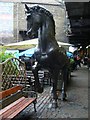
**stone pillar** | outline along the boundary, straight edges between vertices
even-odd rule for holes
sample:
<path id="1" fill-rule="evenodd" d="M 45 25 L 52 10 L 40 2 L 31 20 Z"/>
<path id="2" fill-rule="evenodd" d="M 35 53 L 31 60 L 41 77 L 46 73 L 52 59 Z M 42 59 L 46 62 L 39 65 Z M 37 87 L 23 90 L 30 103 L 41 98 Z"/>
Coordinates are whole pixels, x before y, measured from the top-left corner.
<path id="1" fill-rule="evenodd" d="M 17 42 L 22 41 L 22 39 L 20 35 L 19 36 L 19 31 L 22 30 L 22 31 L 26 30 L 26 22 L 25 17 L 24 4 L 18 3 L 14 3 L 14 40 Z"/>

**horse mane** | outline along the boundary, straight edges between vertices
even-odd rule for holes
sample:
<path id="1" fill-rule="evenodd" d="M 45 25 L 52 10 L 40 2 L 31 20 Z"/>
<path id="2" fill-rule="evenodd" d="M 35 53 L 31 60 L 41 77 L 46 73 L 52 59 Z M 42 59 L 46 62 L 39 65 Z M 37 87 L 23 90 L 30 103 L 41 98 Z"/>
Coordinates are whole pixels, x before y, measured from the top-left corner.
<path id="1" fill-rule="evenodd" d="M 49 11 L 44 8 L 37 5 L 37 6 L 30 7 L 30 10 L 26 13 L 30 14 L 28 13 L 33 14 L 31 13 L 35 12 L 47 15 L 51 20 L 53 24 L 54 30 L 54 34 L 55 32 L 55 22 L 53 18 L 53 16 Z"/>

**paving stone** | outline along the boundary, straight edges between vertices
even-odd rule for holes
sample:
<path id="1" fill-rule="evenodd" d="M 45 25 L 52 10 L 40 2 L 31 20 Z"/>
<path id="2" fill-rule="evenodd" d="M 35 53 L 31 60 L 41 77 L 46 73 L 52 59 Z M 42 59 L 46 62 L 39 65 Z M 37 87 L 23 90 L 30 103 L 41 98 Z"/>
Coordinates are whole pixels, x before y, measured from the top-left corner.
<path id="1" fill-rule="evenodd" d="M 44 118 L 42 119 L 46 118 L 44 119 L 50 119 L 55 118 L 53 119 L 62 118 L 80 118 L 84 119 L 88 118 L 88 87 L 86 82 L 85 84 L 85 81 L 88 82 L 87 75 L 88 70 L 85 68 L 83 68 L 79 69 L 79 70 L 72 73 L 74 77 L 71 78 L 72 82 L 74 82 L 75 84 L 76 85 L 72 84 L 72 86 L 69 86 L 68 93 L 68 100 L 64 102 L 59 99 L 58 102 L 58 108 L 56 109 L 50 107 L 51 103 L 50 98 L 50 89 L 52 89 L 48 86 L 47 85 L 43 93 L 42 94 L 38 94 L 37 107 L 37 113 L 34 112 L 33 105 L 28 106 L 25 110 L 18 115 L 15 120 L 17 120 L 18 117 L 18 120 L 21 120 L 21 118 L 25 118 L 25 120 L 30 120 Z M 83 82 L 80 87 L 80 79 Z M 83 72 L 85 73 L 83 76 Z M 77 79 L 78 77 L 78 81 Z M 76 83 L 75 82 L 76 79 Z"/>

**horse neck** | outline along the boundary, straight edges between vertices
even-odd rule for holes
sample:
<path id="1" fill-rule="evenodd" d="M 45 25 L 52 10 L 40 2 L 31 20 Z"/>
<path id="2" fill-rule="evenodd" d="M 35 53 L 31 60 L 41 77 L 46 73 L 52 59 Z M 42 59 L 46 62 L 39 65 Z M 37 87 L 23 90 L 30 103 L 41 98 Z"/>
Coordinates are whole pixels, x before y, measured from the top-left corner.
<path id="1" fill-rule="evenodd" d="M 51 47 L 48 45 L 51 45 L 52 48 L 52 46 L 55 47 L 57 46 L 57 43 L 55 37 L 55 29 L 52 22 L 48 20 L 44 21 L 46 22 L 43 22 L 42 26 L 40 27 L 38 33 L 39 43 L 39 47 L 42 53 L 46 53 L 46 52 L 48 48 L 49 47 Z"/>

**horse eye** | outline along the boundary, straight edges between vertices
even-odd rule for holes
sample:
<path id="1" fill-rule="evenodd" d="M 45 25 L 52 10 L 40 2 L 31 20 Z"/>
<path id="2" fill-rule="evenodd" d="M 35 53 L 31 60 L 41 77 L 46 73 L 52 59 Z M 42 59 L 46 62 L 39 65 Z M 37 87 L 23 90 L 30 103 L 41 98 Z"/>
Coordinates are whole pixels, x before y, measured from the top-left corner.
<path id="1" fill-rule="evenodd" d="M 28 15 L 26 18 L 27 22 L 30 18 L 31 20 L 31 15 Z"/>

